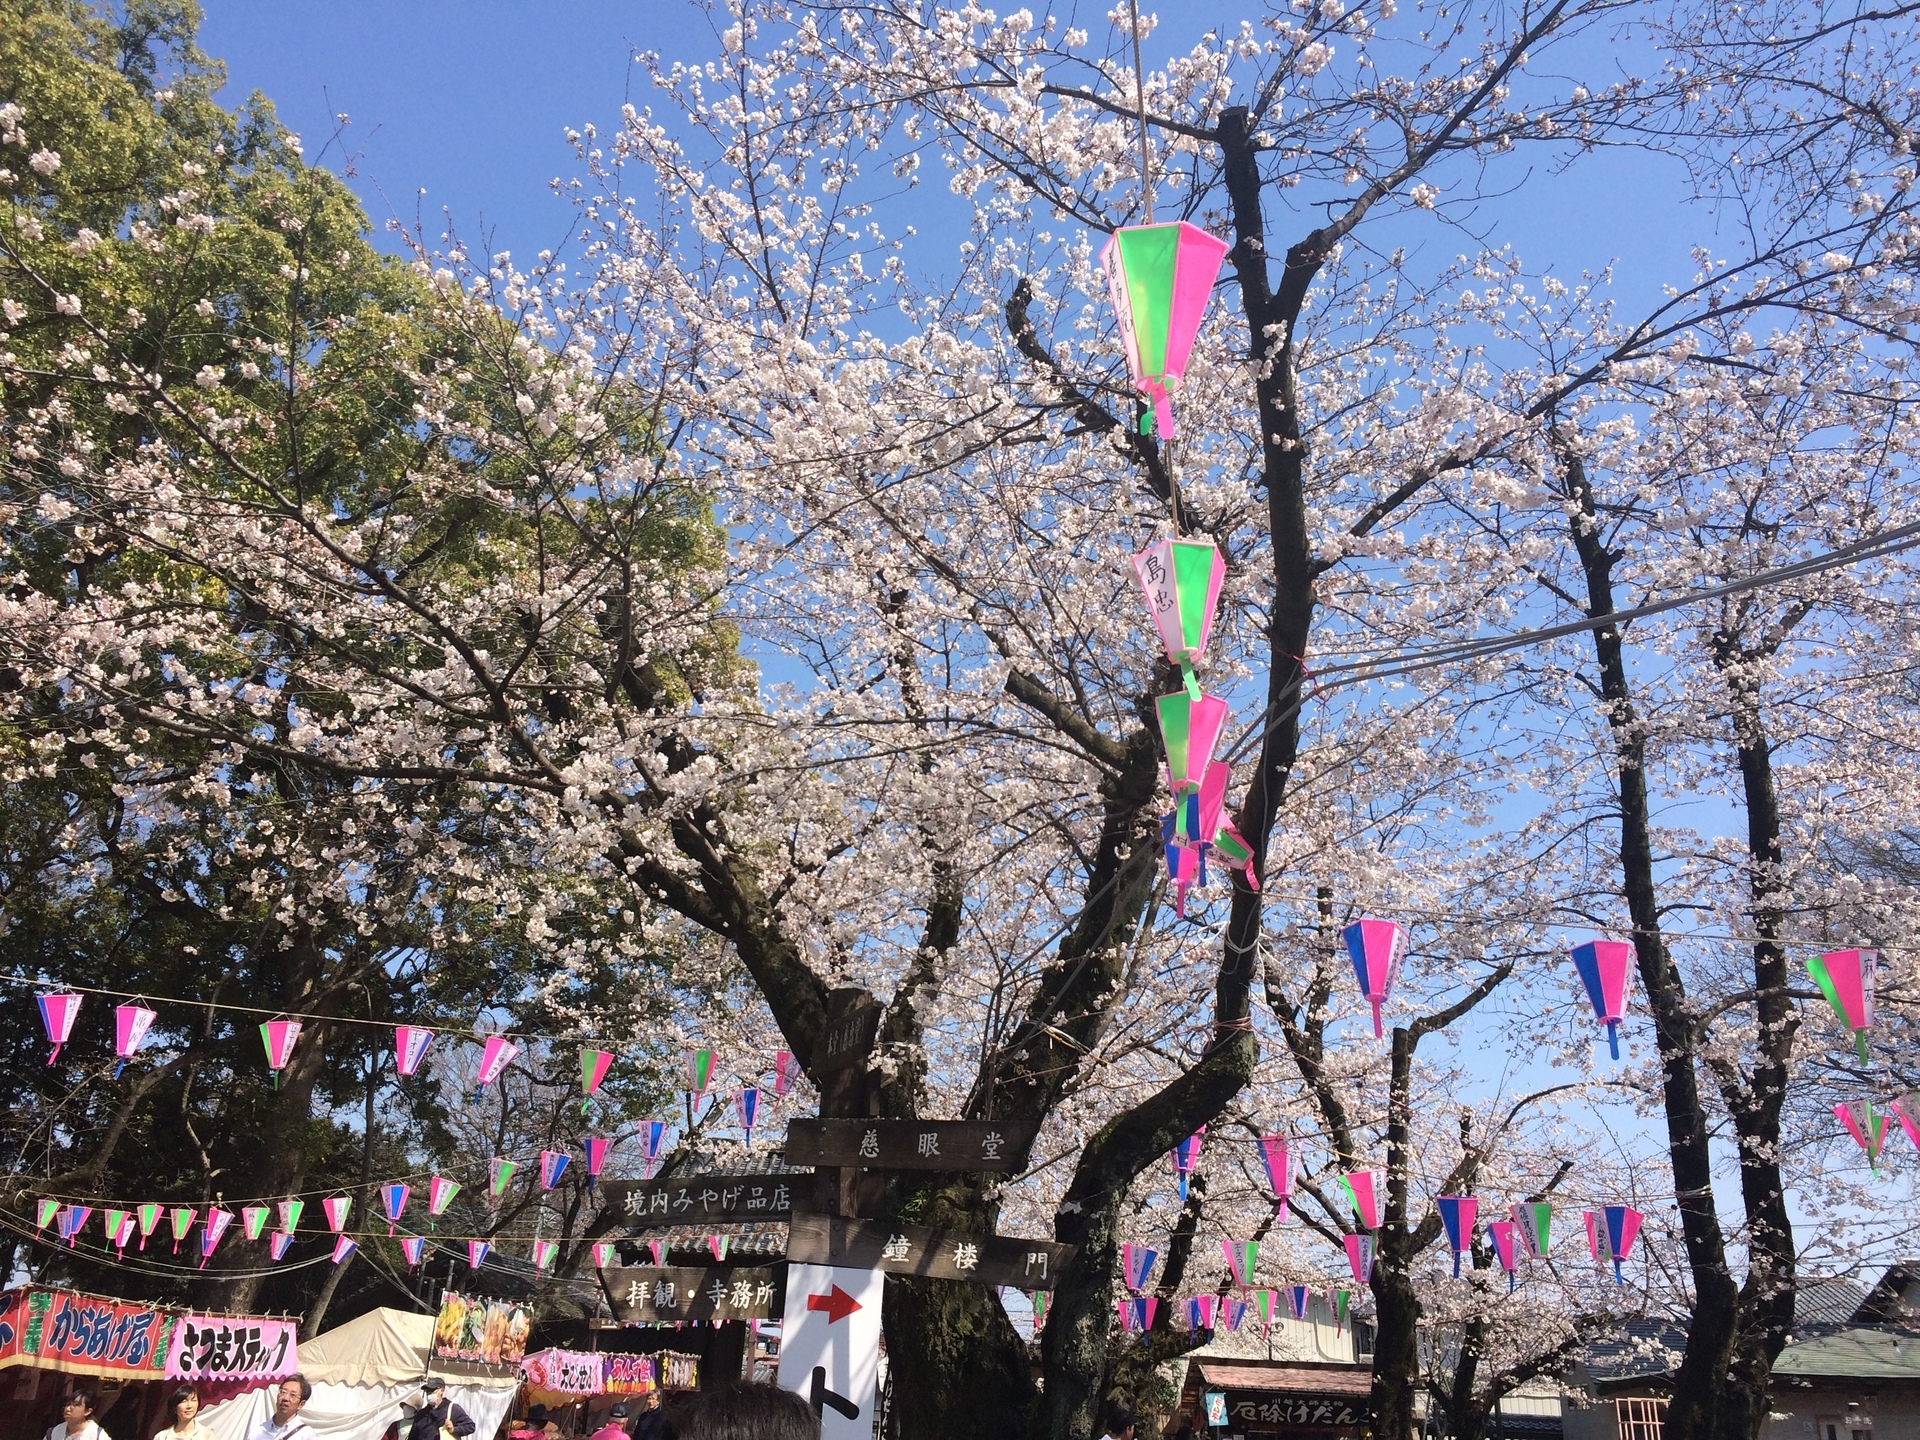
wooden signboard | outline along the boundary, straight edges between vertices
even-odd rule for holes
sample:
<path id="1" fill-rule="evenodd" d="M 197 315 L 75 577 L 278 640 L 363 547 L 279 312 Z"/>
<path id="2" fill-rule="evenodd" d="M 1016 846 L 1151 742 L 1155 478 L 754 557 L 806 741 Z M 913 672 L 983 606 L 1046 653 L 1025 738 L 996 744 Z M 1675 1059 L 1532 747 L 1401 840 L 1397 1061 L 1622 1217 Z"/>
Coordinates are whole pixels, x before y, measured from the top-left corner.
<path id="1" fill-rule="evenodd" d="M 833 991 L 829 996 L 827 1028 L 822 1038 L 813 1068 L 816 1078 L 864 1063 L 872 1049 L 881 1016 L 881 1006 L 871 993 L 862 989 L 848 988 Z"/>
<path id="2" fill-rule="evenodd" d="M 733 1320 L 778 1318 L 784 1312 L 784 1268 L 719 1266 L 707 1268 L 669 1267 L 627 1267 L 602 1269 L 599 1274 L 615 1319 L 622 1323 L 664 1323 L 694 1321 L 721 1323 Z"/>
<path id="3" fill-rule="evenodd" d="M 1055 1243 L 889 1222 L 851 1220 L 804 1212 L 790 1221 L 787 1257 L 790 1262 L 852 1268 L 1033 1289 L 1052 1289 L 1060 1270 L 1073 1258 L 1073 1247 Z"/>
<path id="4" fill-rule="evenodd" d="M 716 1174 L 654 1181 L 602 1181 L 599 1188 L 605 1194 L 604 1207 L 632 1225 L 665 1225 L 711 1221 L 745 1221 L 783 1218 L 791 1212 L 796 1186 L 812 1184 L 812 1175 L 734 1175 Z"/>
<path id="5" fill-rule="evenodd" d="M 798 1118 L 789 1122 L 785 1160 L 791 1165 L 803 1165 L 956 1172 L 1011 1171 L 1031 1145 L 1037 1131 L 1032 1127 L 1015 1127 L 1000 1122 Z"/>

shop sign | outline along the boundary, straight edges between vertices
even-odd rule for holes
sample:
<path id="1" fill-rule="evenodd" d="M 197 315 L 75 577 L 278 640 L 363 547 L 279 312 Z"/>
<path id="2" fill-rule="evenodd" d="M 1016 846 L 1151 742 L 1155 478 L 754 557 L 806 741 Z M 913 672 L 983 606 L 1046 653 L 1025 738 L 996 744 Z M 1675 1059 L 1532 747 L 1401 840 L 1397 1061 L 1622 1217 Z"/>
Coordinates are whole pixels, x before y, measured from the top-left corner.
<path id="1" fill-rule="evenodd" d="M 1368 1422 L 1368 1408 L 1364 1401 L 1339 1396 L 1277 1395 L 1263 1392 L 1229 1391 L 1227 1395 L 1228 1423 L 1336 1428 L 1361 1426 Z"/>
<path id="2" fill-rule="evenodd" d="M 176 1322 L 165 1371 L 167 1379 L 215 1381 L 281 1379 L 298 1371 L 295 1321 L 187 1315 Z"/>
<path id="3" fill-rule="evenodd" d="M 649 1355 L 608 1354 L 604 1356 L 605 1370 L 603 1381 L 604 1392 L 612 1394 L 646 1394 L 658 1388 L 654 1358 Z"/>
<path id="4" fill-rule="evenodd" d="M 591 1395 L 600 1393 L 602 1388 L 603 1357 L 597 1353 L 577 1352 L 560 1349 L 549 1349 L 527 1356 L 521 1363 L 522 1373 L 533 1388 L 575 1395 Z"/>
<path id="5" fill-rule="evenodd" d="M 103 1378 L 162 1379 L 177 1313 L 140 1303 L 118 1301 L 64 1291 L 25 1287 L 0 1293 L 0 1367 L 23 1364 Z"/>
<path id="6" fill-rule="evenodd" d="M 531 1310 L 514 1302 L 467 1297 L 449 1290 L 444 1296 L 435 1324 L 433 1358 L 494 1365 L 517 1365 L 524 1356 L 532 1322 Z"/>

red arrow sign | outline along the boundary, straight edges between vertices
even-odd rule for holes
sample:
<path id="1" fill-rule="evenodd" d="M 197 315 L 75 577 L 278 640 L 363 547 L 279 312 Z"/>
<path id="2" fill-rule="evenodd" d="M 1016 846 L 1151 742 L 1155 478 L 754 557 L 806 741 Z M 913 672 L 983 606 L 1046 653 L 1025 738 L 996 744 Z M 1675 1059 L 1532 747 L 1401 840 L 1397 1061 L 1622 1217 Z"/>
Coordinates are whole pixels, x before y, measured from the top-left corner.
<path id="1" fill-rule="evenodd" d="M 827 1313 L 829 1324 L 836 1323 L 862 1307 L 860 1303 L 835 1283 L 830 1294 L 814 1294 L 807 1297 L 807 1311 L 823 1311 Z"/>

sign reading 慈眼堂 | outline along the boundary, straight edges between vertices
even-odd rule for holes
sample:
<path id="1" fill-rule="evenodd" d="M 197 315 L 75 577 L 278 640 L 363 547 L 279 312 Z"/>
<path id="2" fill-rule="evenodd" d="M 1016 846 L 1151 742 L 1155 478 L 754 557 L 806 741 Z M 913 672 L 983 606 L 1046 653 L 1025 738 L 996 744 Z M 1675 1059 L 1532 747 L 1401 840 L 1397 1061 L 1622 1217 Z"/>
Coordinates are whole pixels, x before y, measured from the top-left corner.
<path id="1" fill-rule="evenodd" d="M 811 1183 L 811 1175 L 711 1175 L 658 1181 L 602 1181 L 607 1210 L 633 1222 L 672 1224 L 719 1220 L 739 1221 L 783 1217 L 792 1211 L 795 1182 Z"/>
<path id="2" fill-rule="evenodd" d="M 1033 1289 L 1051 1289 L 1061 1268 L 1073 1257 L 1073 1247 L 1050 1242 L 897 1223 L 852 1220 L 804 1212 L 790 1221 L 787 1254 L 789 1262 L 879 1271 Z"/>
<path id="3" fill-rule="evenodd" d="M 770 1268 L 716 1266 L 707 1268 L 679 1267 L 634 1267 L 610 1268 L 599 1272 L 615 1319 L 623 1324 L 698 1321 L 711 1323 L 779 1317 L 784 1311 L 784 1276 Z"/>
<path id="4" fill-rule="evenodd" d="M 1013 1171 L 1032 1144 L 1036 1128 L 988 1121 L 929 1121 L 886 1119 L 836 1119 L 800 1118 L 789 1121 L 786 1155 L 787 1164 L 899 1170 L 959 1171 Z"/>

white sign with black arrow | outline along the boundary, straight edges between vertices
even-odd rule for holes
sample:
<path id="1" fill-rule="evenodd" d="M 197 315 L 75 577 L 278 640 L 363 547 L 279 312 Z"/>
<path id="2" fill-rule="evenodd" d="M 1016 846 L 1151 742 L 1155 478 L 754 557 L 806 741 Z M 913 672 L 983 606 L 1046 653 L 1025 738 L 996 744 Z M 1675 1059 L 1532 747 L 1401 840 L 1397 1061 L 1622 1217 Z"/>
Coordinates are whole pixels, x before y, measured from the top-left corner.
<path id="1" fill-rule="evenodd" d="M 884 1275 L 876 1270 L 794 1263 L 789 1265 L 778 1372 L 778 1386 L 802 1395 L 821 1418 L 821 1440 L 871 1440 L 876 1394 Z"/>

